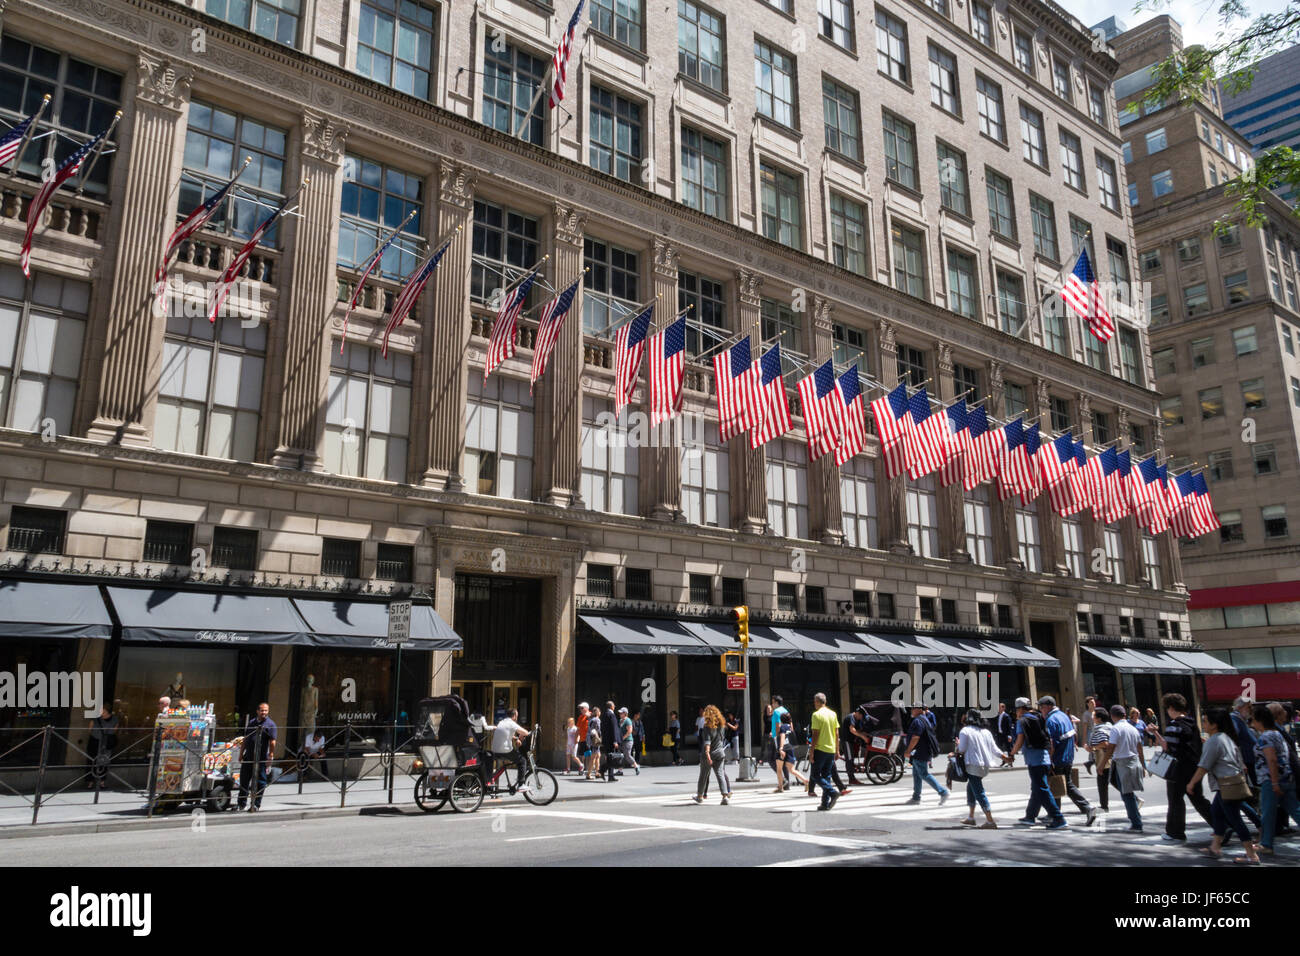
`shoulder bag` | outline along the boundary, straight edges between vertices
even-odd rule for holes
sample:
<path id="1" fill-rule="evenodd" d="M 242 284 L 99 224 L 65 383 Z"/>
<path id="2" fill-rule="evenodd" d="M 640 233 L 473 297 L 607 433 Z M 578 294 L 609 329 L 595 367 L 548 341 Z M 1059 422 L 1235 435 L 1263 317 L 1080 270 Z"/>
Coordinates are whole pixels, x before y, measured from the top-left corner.
<path id="1" fill-rule="evenodd" d="M 1168 779 L 1173 773 L 1177 763 L 1176 759 L 1166 752 L 1161 751 L 1147 761 L 1147 768 L 1152 774 L 1162 778 Z"/>

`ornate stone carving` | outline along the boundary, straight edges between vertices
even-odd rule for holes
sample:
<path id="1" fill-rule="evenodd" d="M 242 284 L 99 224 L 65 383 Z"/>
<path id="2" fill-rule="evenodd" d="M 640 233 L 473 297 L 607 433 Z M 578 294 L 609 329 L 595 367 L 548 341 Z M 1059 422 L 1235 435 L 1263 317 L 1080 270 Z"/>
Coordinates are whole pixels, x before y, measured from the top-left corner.
<path id="1" fill-rule="evenodd" d="M 758 272 L 742 268 L 737 270 L 737 282 L 740 301 L 742 305 L 757 308 L 761 308 L 761 297 L 759 293 L 762 282 L 762 276 Z"/>
<path id="2" fill-rule="evenodd" d="M 831 305 L 830 300 L 817 294 L 813 299 L 813 317 L 814 329 L 822 332 L 829 337 L 832 333 Z"/>
<path id="3" fill-rule="evenodd" d="M 450 162 L 443 160 L 440 169 L 440 202 L 468 211 L 472 207 L 474 190 L 477 180 L 477 174 L 471 169 L 461 164 Z"/>
<path id="4" fill-rule="evenodd" d="M 953 354 L 951 345 L 945 342 L 939 342 L 937 345 L 937 362 L 939 371 L 946 375 L 950 375 L 953 370 Z"/>
<path id="5" fill-rule="evenodd" d="M 1117 419 L 1118 435 L 1126 440 L 1129 433 L 1129 414 L 1128 409 L 1121 406 L 1117 411 Z"/>
<path id="6" fill-rule="evenodd" d="M 896 335 L 895 328 L 890 322 L 880 322 L 880 346 L 882 351 L 891 354 L 896 354 Z"/>
<path id="7" fill-rule="evenodd" d="M 194 76 L 193 72 L 183 65 L 179 67 L 174 63 L 142 52 L 138 57 L 137 99 L 155 105 L 178 111 L 184 108 Z"/>
<path id="8" fill-rule="evenodd" d="M 555 235 L 556 241 L 582 247 L 586 218 L 577 208 L 559 203 L 555 203 Z"/>
<path id="9" fill-rule="evenodd" d="M 1042 415 L 1046 414 L 1050 406 L 1048 390 L 1048 383 L 1046 379 L 1041 377 L 1035 377 L 1034 381 L 1036 409 L 1037 414 Z"/>
<path id="10" fill-rule="evenodd" d="M 310 111 L 303 111 L 303 152 L 305 156 L 340 165 L 349 128 L 336 125 L 332 119 L 318 115 Z"/>
<path id="11" fill-rule="evenodd" d="M 678 251 L 675 245 L 664 238 L 656 237 L 653 241 L 654 249 L 654 270 L 659 275 L 676 281 L 678 270 Z"/>
<path id="12" fill-rule="evenodd" d="M 989 362 L 989 380 L 991 393 L 997 393 L 1003 391 L 1004 386 L 1003 373 L 1003 363 L 993 360 Z"/>
<path id="13" fill-rule="evenodd" d="M 1076 394 L 1076 399 L 1079 415 L 1079 420 L 1081 428 L 1090 427 L 1092 419 L 1091 404 L 1091 397 L 1086 393 L 1081 392 Z"/>

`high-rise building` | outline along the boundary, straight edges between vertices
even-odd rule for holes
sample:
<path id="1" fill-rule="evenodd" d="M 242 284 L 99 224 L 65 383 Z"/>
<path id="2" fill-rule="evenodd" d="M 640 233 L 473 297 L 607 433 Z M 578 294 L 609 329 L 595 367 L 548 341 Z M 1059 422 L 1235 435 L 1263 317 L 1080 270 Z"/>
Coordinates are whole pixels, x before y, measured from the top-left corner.
<path id="1" fill-rule="evenodd" d="M 1115 83 L 1141 272 L 1149 303 L 1154 370 L 1161 395 L 1162 431 L 1172 466 L 1203 469 L 1222 528 L 1217 532 L 1183 542 L 1182 553 L 1195 637 L 1243 672 L 1250 670 L 1260 696 L 1294 698 L 1300 695 L 1300 583 L 1292 523 L 1300 512 L 1300 322 L 1300 223 L 1279 196 L 1268 194 L 1262 228 L 1246 226 L 1223 184 L 1249 166 L 1248 144 L 1220 112 L 1214 85 L 1195 101 L 1158 104 L 1143 102 L 1153 66 L 1182 47 L 1178 23 L 1161 15 L 1114 39 L 1120 70 Z M 1213 698 L 1230 700 L 1243 687 L 1238 676 L 1206 679 Z"/>
<path id="2" fill-rule="evenodd" d="M 1054 2 L 775 0 L 737 4 L 588 2 L 559 107 L 547 109 L 548 64 L 573 7 L 520 0 L 254 0 L 250 3 L 103 0 L 11 0 L 0 8 L 0 116 L 12 124 L 50 93 L 51 103 L 18 172 L 0 174 L 0 516 L 9 578 L 94 589 L 116 609 L 104 635 L 80 638 L 85 660 L 111 662 L 114 690 L 136 720 L 177 677 L 225 714 L 267 699 L 284 726 L 306 720 L 304 688 L 320 688 L 320 722 L 382 720 L 393 711 L 389 650 L 371 604 L 408 592 L 427 598 L 465 642 L 457 652 L 418 640 L 403 658 L 400 711 L 425 692 L 458 690 L 484 710 L 517 705 L 524 725 L 540 719 L 551 754 L 577 699 L 641 702 L 654 741 L 669 712 L 711 701 L 738 709 L 713 655 L 730 642 L 724 607 L 747 602 L 769 643 L 757 648 L 753 688 L 807 706 L 820 689 L 839 705 L 888 696 L 898 669 L 998 667 L 1002 698 L 1053 691 L 1077 709 L 1086 691 L 1153 707 L 1159 687 L 1191 689 L 1190 633 L 1177 549 L 1124 525 L 1055 517 L 1045 496 L 1026 505 L 878 473 L 878 441 L 837 469 L 828 457 L 809 463 L 802 426 L 754 451 L 744 437 L 719 442 L 710 350 L 741 335 L 783 344 L 788 393 L 814 358 L 892 386 L 902 378 L 948 403 L 959 395 L 1101 446 L 1124 437 L 1157 448 L 1158 408 L 1146 331 L 1124 280 L 1109 303 L 1120 331 L 1103 346 L 1074 317 L 1043 309 L 1085 243 L 1105 276 L 1130 279 L 1137 267 L 1107 48 Z M 613 418 L 614 330 L 650 301 L 659 324 L 691 306 L 684 412 L 674 429 L 646 428 L 644 376 L 629 414 Z M 30 280 L 16 266 L 26 211 L 44 166 L 105 126 L 118 109 L 124 116 L 81 191 L 64 188 L 36 239 Z M 232 202 L 180 251 L 169 316 L 152 314 L 153 277 L 167 232 L 248 158 Z M 501 292 L 539 265 L 516 357 L 484 379 L 485 351 Z M 291 207 L 242 268 L 241 313 L 207 320 L 205 296 L 259 220 L 291 194 Z M 538 308 L 588 270 L 543 380 L 528 387 Z M 450 246 L 407 322 L 379 349 L 391 301 L 420 259 L 449 239 Z M 0 640 L 4 654 L 72 654 L 75 643 L 34 621 L 28 638 Z M 400 229 L 347 322 L 346 306 L 370 251 Z M 1104 652 L 1121 644 L 1147 654 L 1145 671 Z"/>
<path id="3" fill-rule="evenodd" d="M 1300 83 L 1296 80 L 1300 69 L 1300 45 L 1296 45 L 1265 58 L 1258 62 L 1251 87 L 1233 94 L 1225 84 L 1222 96 L 1223 118 L 1248 140 L 1255 156 L 1277 146 L 1287 146 L 1300 152 Z M 1283 199 L 1295 205 L 1298 198 L 1287 186 L 1278 190 Z"/>

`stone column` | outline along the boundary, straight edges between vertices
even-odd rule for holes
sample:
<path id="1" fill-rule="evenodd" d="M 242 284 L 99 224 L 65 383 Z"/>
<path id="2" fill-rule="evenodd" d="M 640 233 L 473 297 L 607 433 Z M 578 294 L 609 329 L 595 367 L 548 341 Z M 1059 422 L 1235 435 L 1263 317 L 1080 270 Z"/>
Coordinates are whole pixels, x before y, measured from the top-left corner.
<path id="1" fill-rule="evenodd" d="M 844 538 L 838 467 L 831 452 L 809 463 L 808 480 L 810 532 L 815 539 L 827 544 L 843 545 Z M 830 302 L 822 296 L 813 295 L 813 319 L 809 333 L 809 354 L 815 361 L 833 351 L 833 331 Z"/>
<path id="2" fill-rule="evenodd" d="M 1059 517 L 1052 508 L 1049 494 L 1045 486 L 1037 500 L 1039 531 L 1041 543 L 1043 569 L 1045 573 L 1054 573 L 1061 576 L 1069 576 L 1064 547 L 1064 538 Z M 1034 413 L 1040 427 L 1040 435 L 1045 427 L 1050 427 L 1050 402 L 1047 379 L 1034 377 Z"/>
<path id="3" fill-rule="evenodd" d="M 1104 524 L 1092 517 L 1092 508 L 1078 513 L 1082 531 L 1082 541 L 1085 554 L 1085 578 L 1096 580 L 1109 580 L 1108 576 L 1093 570 L 1096 554 L 1099 548 L 1104 554 Z M 1090 397 L 1085 393 L 1076 393 L 1080 427 L 1085 445 L 1091 446 L 1094 440 L 1093 422 Z"/>
<path id="4" fill-rule="evenodd" d="M 456 230 L 431 282 L 421 316 L 420 363 L 423 367 L 418 384 L 419 396 L 429 410 L 420 437 L 424 447 L 421 457 L 413 456 L 421 484 L 439 490 L 464 491 L 464 484 L 461 472 L 469 369 L 465 361 L 470 342 L 469 284 L 471 261 L 473 193 L 476 182 L 475 173 L 465 166 L 443 160 L 440 170 L 439 199 L 433 241 Z"/>
<path id="5" fill-rule="evenodd" d="M 883 456 L 877 459 L 876 485 L 878 497 L 882 499 L 878 504 L 878 532 L 880 540 L 890 552 L 906 554 L 911 550 L 908 542 L 904 477 L 902 473 L 892 479 L 885 479 Z M 897 381 L 897 350 L 894 326 L 888 322 L 882 321 L 879 328 L 880 360 L 879 382 L 886 385 Z"/>
<path id="6" fill-rule="evenodd" d="M 750 448 L 749 435 L 745 433 L 734 438 L 730 445 L 730 460 L 732 496 L 733 526 L 745 533 L 762 534 L 766 527 L 765 448 Z M 762 342 L 760 289 L 762 278 L 758 272 L 741 268 L 736 273 L 739 304 L 737 330 L 750 330 L 751 351 Z M 758 351 L 752 351 L 752 359 L 757 362 L 761 356 Z"/>
<path id="7" fill-rule="evenodd" d="M 580 492 L 580 451 L 582 408 L 581 374 L 583 359 L 582 293 L 581 285 L 565 320 L 544 374 L 537 386 L 538 427 L 535 434 L 541 437 L 542 446 L 535 448 L 537 498 L 549 504 L 582 507 Z M 554 212 L 553 283 L 558 294 L 579 275 L 583 267 L 583 233 L 586 219 L 573 208 L 556 202 Z"/>
<path id="8" fill-rule="evenodd" d="M 681 512 L 681 494 L 680 451 L 670 440 L 672 420 L 650 434 L 651 446 L 643 450 L 649 453 L 642 456 L 644 478 L 648 474 L 651 479 L 643 489 L 642 500 L 648 507 L 650 517 L 656 520 L 673 521 Z M 653 291 L 657 297 L 654 330 L 662 329 L 677 312 L 678 294 L 678 251 L 666 238 L 655 238 L 652 271 Z M 645 394 L 647 421 L 649 413 L 649 391 L 647 383 Z M 649 358 L 647 354 L 647 374 Z"/>
<path id="9" fill-rule="evenodd" d="M 965 535 L 964 490 L 960 480 L 945 488 L 936 474 L 935 478 L 940 524 L 940 551 L 949 555 L 951 560 L 969 564 L 972 558 L 966 549 Z M 953 375 L 952 347 L 945 342 L 936 342 L 936 348 L 938 377 L 935 394 L 945 406 L 953 402 L 956 396 Z"/>
<path id="10" fill-rule="evenodd" d="M 137 446 L 152 445 L 153 416 L 157 398 L 156 385 L 160 377 L 165 316 L 153 312 L 153 277 L 177 210 L 177 193 L 170 190 L 184 139 L 183 119 L 193 75 L 186 67 L 141 52 L 137 59 L 135 95 L 124 136 L 119 133 L 120 159 L 128 163 L 123 193 L 113 203 L 121 218 L 112 268 L 104 338 L 93 341 L 87 396 L 94 396 L 93 418 L 86 435 L 93 441 Z"/>
<path id="11" fill-rule="evenodd" d="M 298 196 L 299 218 L 286 220 L 286 248 L 291 251 L 281 265 L 281 281 L 285 287 L 282 317 L 273 327 L 268 357 L 283 356 L 278 443 L 271 462 L 277 466 L 305 470 L 321 470 L 320 452 L 323 445 L 330 347 L 329 323 L 336 299 L 337 220 L 339 215 L 342 179 L 340 175 L 347 129 L 335 125 L 332 120 L 305 110 L 302 121 L 301 177 L 309 180 Z"/>
<path id="12" fill-rule="evenodd" d="M 1019 556 L 1015 517 L 1017 499 L 1013 497 L 1004 501 L 1000 501 L 995 480 L 989 483 L 990 518 L 998 559 L 1007 567 L 1014 570 L 1024 569 L 1024 565 Z M 1005 409 L 1005 388 L 1002 362 L 994 360 L 988 363 L 988 377 L 990 388 L 990 398 L 987 407 L 999 414 Z"/>

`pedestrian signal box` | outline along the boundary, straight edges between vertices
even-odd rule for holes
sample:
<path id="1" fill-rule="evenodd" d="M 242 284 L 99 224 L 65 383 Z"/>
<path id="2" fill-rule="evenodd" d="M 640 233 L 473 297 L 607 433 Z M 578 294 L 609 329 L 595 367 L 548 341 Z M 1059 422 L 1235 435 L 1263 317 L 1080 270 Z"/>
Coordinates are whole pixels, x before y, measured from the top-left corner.
<path id="1" fill-rule="evenodd" d="M 721 656 L 721 672 L 729 676 L 740 676 L 744 674 L 743 656 L 740 652 L 732 651 L 725 651 Z"/>

